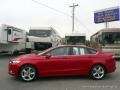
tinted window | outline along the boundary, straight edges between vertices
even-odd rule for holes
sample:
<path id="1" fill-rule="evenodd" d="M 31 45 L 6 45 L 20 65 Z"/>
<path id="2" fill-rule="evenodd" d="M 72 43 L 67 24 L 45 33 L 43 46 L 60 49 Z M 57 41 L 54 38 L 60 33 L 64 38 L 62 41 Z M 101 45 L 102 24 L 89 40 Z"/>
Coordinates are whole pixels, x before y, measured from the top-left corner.
<path id="1" fill-rule="evenodd" d="M 11 33 L 11 29 L 7 29 L 8 31 L 9 36 Z"/>
<path id="2" fill-rule="evenodd" d="M 85 44 L 85 36 L 65 36 L 66 42 L 69 44 Z"/>
<path id="3" fill-rule="evenodd" d="M 53 56 L 58 56 L 65 55 L 69 55 L 69 47 L 63 47 L 61 48 L 57 48 L 48 53 L 49 54 Z"/>
<path id="4" fill-rule="evenodd" d="M 85 54 L 96 54 L 98 52 L 95 50 L 86 48 L 85 50 Z"/>
<path id="5" fill-rule="evenodd" d="M 101 38 L 102 36 L 101 42 L 104 44 L 120 44 L 120 32 L 103 32 Z"/>
<path id="6" fill-rule="evenodd" d="M 77 47 L 73 47 L 73 55 L 79 55 L 80 53 L 79 49 Z"/>
<path id="7" fill-rule="evenodd" d="M 47 37 L 51 35 L 51 30 L 30 30 L 29 33 L 30 37 L 31 36 L 43 37 Z"/>
<path id="8" fill-rule="evenodd" d="M 73 46 L 73 50 L 71 51 L 73 51 L 72 55 L 79 55 L 92 54 L 96 54 L 97 52 L 97 51 L 87 48 L 74 47 Z"/>

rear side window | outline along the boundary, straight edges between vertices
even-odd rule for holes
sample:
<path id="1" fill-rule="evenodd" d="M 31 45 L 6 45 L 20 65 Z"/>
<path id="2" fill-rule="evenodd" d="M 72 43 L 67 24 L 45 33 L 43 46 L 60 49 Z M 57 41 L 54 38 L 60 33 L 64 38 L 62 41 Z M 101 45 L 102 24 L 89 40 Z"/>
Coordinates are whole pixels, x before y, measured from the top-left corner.
<path id="1" fill-rule="evenodd" d="M 85 48 L 85 53 L 88 54 L 96 54 L 98 52 L 96 50 Z"/>
<path id="2" fill-rule="evenodd" d="M 96 54 L 97 52 L 97 51 L 92 49 L 80 47 L 73 47 L 73 48 L 72 52 L 73 51 L 72 55 L 79 55 L 92 54 Z"/>

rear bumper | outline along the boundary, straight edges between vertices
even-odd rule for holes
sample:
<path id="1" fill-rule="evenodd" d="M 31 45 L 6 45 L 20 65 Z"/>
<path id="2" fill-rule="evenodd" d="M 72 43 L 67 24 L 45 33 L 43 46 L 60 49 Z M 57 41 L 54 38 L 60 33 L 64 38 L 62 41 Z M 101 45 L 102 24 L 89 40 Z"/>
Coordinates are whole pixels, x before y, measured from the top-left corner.
<path id="1" fill-rule="evenodd" d="M 116 68 L 116 62 L 112 63 L 109 63 L 107 66 L 107 73 L 110 73 L 115 72 Z"/>
<path id="2" fill-rule="evenodd" d="M 110 73 L 115 72 L 116 68 L 115 66 L 114 68 L 110 69 L 107 70 L 107 73 Z"/>

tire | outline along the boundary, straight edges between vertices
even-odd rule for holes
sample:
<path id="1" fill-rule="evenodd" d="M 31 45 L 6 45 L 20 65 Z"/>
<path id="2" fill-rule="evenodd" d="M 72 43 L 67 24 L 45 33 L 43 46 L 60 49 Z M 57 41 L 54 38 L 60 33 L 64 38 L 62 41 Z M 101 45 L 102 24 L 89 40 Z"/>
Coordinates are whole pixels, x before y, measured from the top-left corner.
<path id="1" fill-rule="evenodd" d="M 94 65 L 91 70 L 90 72 L 90 76 L 92 79 L 99 80 L 103 79 L 105 75 L 105 68 L 101 65 Z"/>
<path id="2" fill-rule="evenodd" d="M 24 81 L 29 82 L 35 80 L 37 76 L 37 72 L 35 68 L 31 65 L 26 65 L 22 67 L 19 74 L 21 79 Z"/>

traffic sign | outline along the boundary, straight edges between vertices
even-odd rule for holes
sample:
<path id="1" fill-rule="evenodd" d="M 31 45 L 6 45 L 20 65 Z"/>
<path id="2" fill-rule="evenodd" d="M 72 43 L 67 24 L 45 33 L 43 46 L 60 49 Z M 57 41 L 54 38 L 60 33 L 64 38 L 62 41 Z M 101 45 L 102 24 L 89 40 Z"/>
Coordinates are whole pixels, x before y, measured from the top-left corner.
<path id="1" fill-rule="evenodd" d="M 120 19 L 120 8 L 118 7 L 111 7 L 113 8 L 109 8 L 97 11 L 94 12 L 94 22 L 97 23 L 101 23 L 115 21 L 119 21 Z"/>

